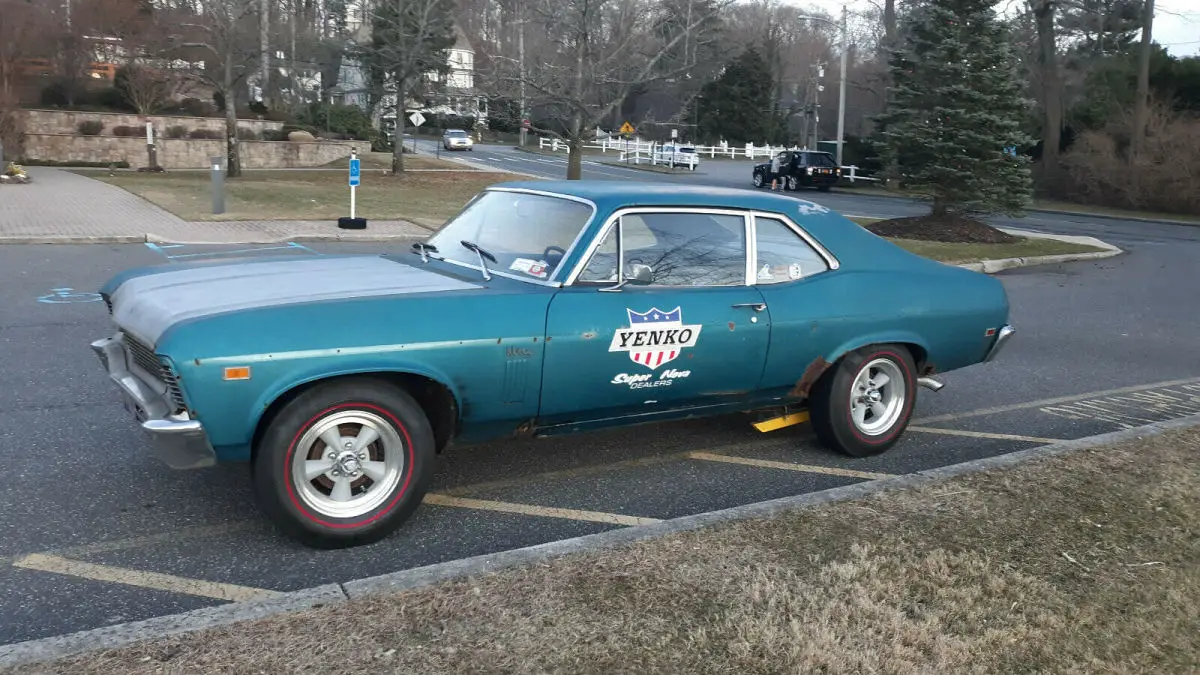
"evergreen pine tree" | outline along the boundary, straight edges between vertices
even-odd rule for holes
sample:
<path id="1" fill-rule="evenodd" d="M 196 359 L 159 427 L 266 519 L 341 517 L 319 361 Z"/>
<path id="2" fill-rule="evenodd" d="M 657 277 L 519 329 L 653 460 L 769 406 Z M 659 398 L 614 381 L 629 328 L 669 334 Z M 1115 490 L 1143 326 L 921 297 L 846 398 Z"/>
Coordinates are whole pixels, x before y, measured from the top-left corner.
<path id="1" fill-rule="evenodd" d="M 1018 151 L 1032 141 L 1022 129 L 1025 110 L 1031 103 L 1022 97 L 1022 84 L 1006 28 L 995 16 L 992 0 L 928 0 L 909 14 L 905 43 L 891 53 L 890 66 L 892 81 L 888 111 L 882 118 L 887 154 L 896 173 L 888 176 L 900 180 L 905 188 L 925 195 L 932 201 L 933 216 L 940 218 L 952 213 L 1002 213 L 1019 216 L 1032 198 L 1032 184 L 1028 159 Z"/>
<path id="2" fill-rule="evenodd" d="M 697 120 L 699 137 L 712 140 L 723 137 L 732 144 L 763 141 L 770 129 L 772 84 L 768 64 L 756 48 L 750 47 L 726 66 L 721 75 L 704 86 L 693 104 L 698 108 L 698 116 L 693 109 L 691 116 Z"/>

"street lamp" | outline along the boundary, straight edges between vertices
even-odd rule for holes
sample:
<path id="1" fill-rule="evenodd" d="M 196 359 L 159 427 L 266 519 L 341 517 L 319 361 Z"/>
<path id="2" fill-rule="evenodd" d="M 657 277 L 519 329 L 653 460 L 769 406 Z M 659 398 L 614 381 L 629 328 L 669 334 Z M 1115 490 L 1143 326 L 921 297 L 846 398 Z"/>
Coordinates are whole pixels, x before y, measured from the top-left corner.
<path id="1" fill-rule="evenodd" d="M 842 166 L 843 156 L 845 113 L 845 95 L 847 75 L 848 45 L 848 13 L 847 6 L 843 3 L 841 21 L 840 25 L 841 37 L 840 75 L 839 92 L 839 113 L 837 129 L 837 140 L 836 159 L 838 166 Z M 801 16 L 797 18 L 817 21 L 821 21 L 837 27 L 837 24 L 821 17 L 811 16 Z"/>

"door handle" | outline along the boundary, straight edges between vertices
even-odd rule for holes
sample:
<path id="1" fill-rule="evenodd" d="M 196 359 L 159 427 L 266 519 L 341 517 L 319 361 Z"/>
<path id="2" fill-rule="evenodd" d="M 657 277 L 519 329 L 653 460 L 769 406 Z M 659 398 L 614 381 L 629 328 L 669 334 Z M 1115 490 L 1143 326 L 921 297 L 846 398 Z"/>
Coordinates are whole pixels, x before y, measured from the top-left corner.
<path id="1" fill-rule="evenodd" d="M 761 312 L 765 310 L 767 306 L 766 304 L 761 302 L 755 303 L 739 303 L 731 305 L 735 308 L 746 307 L 750 307 L 756 312 Z"/>

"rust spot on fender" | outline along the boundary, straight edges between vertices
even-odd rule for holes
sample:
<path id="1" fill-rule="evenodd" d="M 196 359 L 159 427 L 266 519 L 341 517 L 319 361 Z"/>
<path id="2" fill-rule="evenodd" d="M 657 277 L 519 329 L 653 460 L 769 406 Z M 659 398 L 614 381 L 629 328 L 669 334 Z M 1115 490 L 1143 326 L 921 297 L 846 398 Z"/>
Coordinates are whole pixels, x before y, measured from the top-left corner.
<path id="1" fill-rule="evenodd" d="M 728 325 L 730 331 L 734 331 L 735 329 L 735 323 L 733 322 L 729 322 Z"/>
<path id="2" fill-rule="evenodd" d="M 811 388 L 828 368 L 832 365 L 819 355 L 815 360 L 810 363 L 805 370 L 793 389 L 789 392 L 789 396 L 802 398 L 807 397 Z"/>
<path id="3" fill-rule="evenodd" d="M 516 429 L 513 434 L 514 438 L 522 439 L 523 438 L 529 438 L 534 435 L 535 423 L 533 419 L 531 419 L 521 423 Z"/>

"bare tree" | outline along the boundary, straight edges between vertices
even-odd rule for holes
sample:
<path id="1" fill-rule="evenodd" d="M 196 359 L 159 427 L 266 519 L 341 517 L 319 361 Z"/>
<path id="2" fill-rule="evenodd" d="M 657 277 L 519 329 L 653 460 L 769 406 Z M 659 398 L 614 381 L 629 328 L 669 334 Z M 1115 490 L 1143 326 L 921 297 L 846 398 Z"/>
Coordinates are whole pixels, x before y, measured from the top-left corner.
<path id="1" fill-rule="evenodd" d="M 240 153 L 237 134 L 237 116 L 236 105 L 239 91 L 250 73 L 250 67 L 258 53 L 254 30 L 256 26 L 255 12 L 257 3 L 253 0 L 195 0 L 203 12 L 180 25 L 192 33 L 179 43 L 182 48 L 199 50 L 212 56 L 217 72 L 211 67 L 195 74 L 219 91 L 224 101 L 226 126 L 227 166 L 226 172 L 229 177 L 241 176 Z"/>
<path id="2" fill-rule="evenodd" d="M 19 104 L 18 81 L 20 77 L 20 60 L 37 55 L 46 31 L 54 26 L 53 18 L 46 12 L 44 7 L 28 3 L 24 0 L 0 0 L 0 15 L 3 19 L 0 23 L 0 145 L 4 146 L 6 156 L 15 157 L 21 153 L 22 135 L 16 114 Z"/>
<path id="3" fill-rule="evenodd" d="M 1152 44 L 1152 28 L 1154 13 L 1154 0 L 1146 0 L 1143 11 L 1141 44 L 1139 50 L 1139 60 L 1137 86 L 1137 90 L 1130 141 L 1129 160 L 1131 164 L 1135 163 L 1143 144 L 1146 128 L 1148 108 L 1149 82 L 1149 67 Z"/>
<path id="4" fill-rule="evenodd" d="M 395 132 L 391 170 L 396 174 L 404 172 L 403 151 L 403 129 L 407 98 L 423 81 L 428 73 L 446 73 L 448 66 L 448 50 L 455 42 L 453 16 L 455 7 L 454 0 L 379 0 L 372 14 L 372 42 L 358 52 L 378 99 L 387 98 L 386 93 L 394 92 L 394 100 L 387 104 L 395 118 Z"/>
<path id="5" fill-rule="evenodd" d="M 121 93 L 140 115 L 145 116 L 153 114 L 186 88 L 186 82 L 182 75 L 165 68 L 156 68 L 140 58 L 128 62 L 124 67 L 124 76 L 118 81 L 118 87 Z"/>
<path id="6" fill-rule="evenodd" d="M 1055 25 L 1055 16 L 1058 0 L 1027 0 L 1035 18 L 1038 46 L 1038 62 L 1042 93 L 1043 121 L 1042 139 L 1043 145 L 1041 158 L 1043 182 L 1053 189 L 1057 181 L 1060 165 L 1059 155 L 1064 108 L 1062 78 L 1059 70 L 1057 36 Z"/>
<path id="7" fill-rule="evenodd" d="M 576 180 L 582 176 L 582 148 L 585 134 L 621 107 L 632 92 L 686 73 L 694 65 L 671 58 L 686 39 L 699 44 L 714 37 L 699 30 L 731 0 L 708 3 L 689 18 L 676 16 L 670 33 L 646 31 L 647 26 L 662 25 L 657 14 L 662 6 L 650 0 L 530 0 L 525 12 L 528 27 L 524 60 L 507 55 L 494 55 L 491 60 L 495 69 L 490 75 L 499 88 L 510 91 L 524 84 L 531 95 L 531 105 L 543 107 L 550 116 L 563 120 L 559 128 L 531 127 L 536 131 L 566 140 L 569 148 L 567 179 Z"/>

